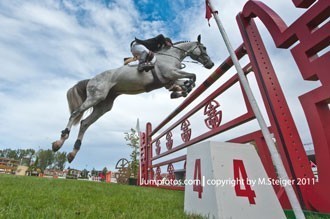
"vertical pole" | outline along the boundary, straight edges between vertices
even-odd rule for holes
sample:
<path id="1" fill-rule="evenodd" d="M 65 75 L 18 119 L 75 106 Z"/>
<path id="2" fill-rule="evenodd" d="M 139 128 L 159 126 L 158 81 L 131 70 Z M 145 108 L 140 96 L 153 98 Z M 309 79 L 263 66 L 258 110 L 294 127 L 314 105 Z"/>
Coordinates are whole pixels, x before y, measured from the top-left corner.
<path id="1" fill-rule="evenodd" d="M 138 138 L 139 152 L 139 156 L 141 156 L 141 150 L 140 152 L 141 144 L 141 136 L 140 129 L 139 118 L 137 118 L 136 129 L 137 134 Z M 135 147 L 134 150 L 136 158 L 137 159 L 139 159 L 139 163 L 138 176 L 141 176 L 141 161 L 140 157 L 137 156 L 137 147 Z M 140 178 L 138 181 L 140 182 Z M 136 160 L 135 161 L 136 163 Z"/>
<path id="2" fill-rule="evenodd" d="M 272 160 L 278 172 L 279 178 L 285 181 L 289 181 L 290 180 L 287 174 L 280 156 L 279 152 L 278 152 L 268 128 L 253 94 L 246 77 L 245 76 L 241 66 L 238 60 L 223 26 L 218 16 L 214 11 L 215 11 L 213 6 L 211 0 L 208 0 L 207 3 L 208 3 L 207 7 L 210 7 L 212 13 L 214 17 L 220 32 L 223 38 L 226 45 L 228 51 L 236 69 L 240 81 L 247 95 L 247 96 L 260 127 L 268 148 L 270 152 Z M 287 186 L 283 186 L 287 194 L 294 213 L 297 219 L 305 219 L 305 217 L 293 188 L 290 182 Z"/>
<path id="3" fill-rule="evenodd" d="M 151 180 L 153 179 L 152 172 L 152 138 L 151 134 L 152 132 L 152 125 L 149 121 L 146 126 L 146 160 L 146 166 L 147 180 Z"/>

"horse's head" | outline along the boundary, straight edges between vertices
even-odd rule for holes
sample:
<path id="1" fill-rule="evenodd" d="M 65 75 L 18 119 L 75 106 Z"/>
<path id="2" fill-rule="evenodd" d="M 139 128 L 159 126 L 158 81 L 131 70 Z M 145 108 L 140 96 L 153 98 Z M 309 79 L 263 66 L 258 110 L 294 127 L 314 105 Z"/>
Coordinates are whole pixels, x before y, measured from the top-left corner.
<path id="1" fill-rule="evenodd" d="M 213 61 L 211 60 L 206 51 L 206 47 L 201 43 L 201 35 L 198 35 L 196 45 L 190 52 L 189 50 L 188 56 L 189 56 L 194 60 L 198 61 L 199 63 L 203 64 L 204 67 L 208 69 L 211 69 L 214 65 Z"/>

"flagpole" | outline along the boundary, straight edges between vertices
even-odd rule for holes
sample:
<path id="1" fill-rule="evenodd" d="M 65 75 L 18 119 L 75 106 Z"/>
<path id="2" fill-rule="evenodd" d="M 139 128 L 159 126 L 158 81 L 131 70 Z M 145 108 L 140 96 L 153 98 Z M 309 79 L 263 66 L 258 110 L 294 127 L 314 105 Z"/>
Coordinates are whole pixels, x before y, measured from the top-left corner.
<path id="1" fill-rule="evenodd" d="M 283 162 L 277 149 L 264 119 L 262 115 L 259 107 L 256 101 L 251 89 L 236 55 L 233 49 L 228 37 L 220 20 L 217 13 L 216 13 L 212 4 L 211 0 L 206 0 L 206 7 L 209 7 L 213 15 L 218 26 L 220 32 L 223 38 L 231 58 L 238 74 L 239 79 L 247 96 L 260 127 L 268 148 L 270 152 L 272 161 L 276 168 L 278 173 L 279 178 L 286 181 L 290 180 L 285 169 Z M 305 217 L 293 188 L 290 183 L 286 186 L 284 188 L 288 197 L 294 213 L 297 219 L 305 219 Z"/>
<path id="2" fill-rule="evenodd" d="M 139 118 L 137 118 L 136 126 L 136 130 L 139 138 L 139 149 L 140 151 L 139 156 L 141 156 L 141 138 L 140 127 Z M 141 165 L 141 160 L 139 157 L 139 175 L 138 184 L 141 185 L 141 176 L 142 172 Z"/>

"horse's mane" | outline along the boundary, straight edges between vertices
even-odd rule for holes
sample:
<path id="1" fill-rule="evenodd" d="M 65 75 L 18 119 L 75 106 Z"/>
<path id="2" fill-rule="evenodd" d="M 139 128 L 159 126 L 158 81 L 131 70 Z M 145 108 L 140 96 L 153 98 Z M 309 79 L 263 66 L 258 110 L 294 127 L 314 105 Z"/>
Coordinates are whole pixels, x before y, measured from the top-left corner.
<path id="1" fill-rule="evenodd" d="M 179 41 L 174 43 L 173 44 L 173 45 L 177 45 L 178 44 L 190 42 L 191 41 Z"/>
<path id="2" fill-rule="evenodd" d="M 174 41 L 173 46 L 178 45 L 184 43 L 189 43 L 192 41 L 177 41 L 179 42 L 175 42 Z M 172 48 L 173 47 L 165 47 L 160 50 L 161 51 L 166 51 Z"/>

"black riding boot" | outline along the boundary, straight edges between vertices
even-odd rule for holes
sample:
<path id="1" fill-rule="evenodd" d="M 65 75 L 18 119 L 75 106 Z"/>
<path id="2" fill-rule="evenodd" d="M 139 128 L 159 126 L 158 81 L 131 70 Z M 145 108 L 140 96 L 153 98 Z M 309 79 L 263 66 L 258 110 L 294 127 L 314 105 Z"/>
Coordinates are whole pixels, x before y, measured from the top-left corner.
<path id="1" fill-rule="evenodd" d="M 148 53 L 147 52 L 143 52 L 140 57 L 139 61 L 138 70 L 139 72 L 148 71 L 154 68 L 153 64 L 151 62 L 147 61 L 148 55 Z"/>

